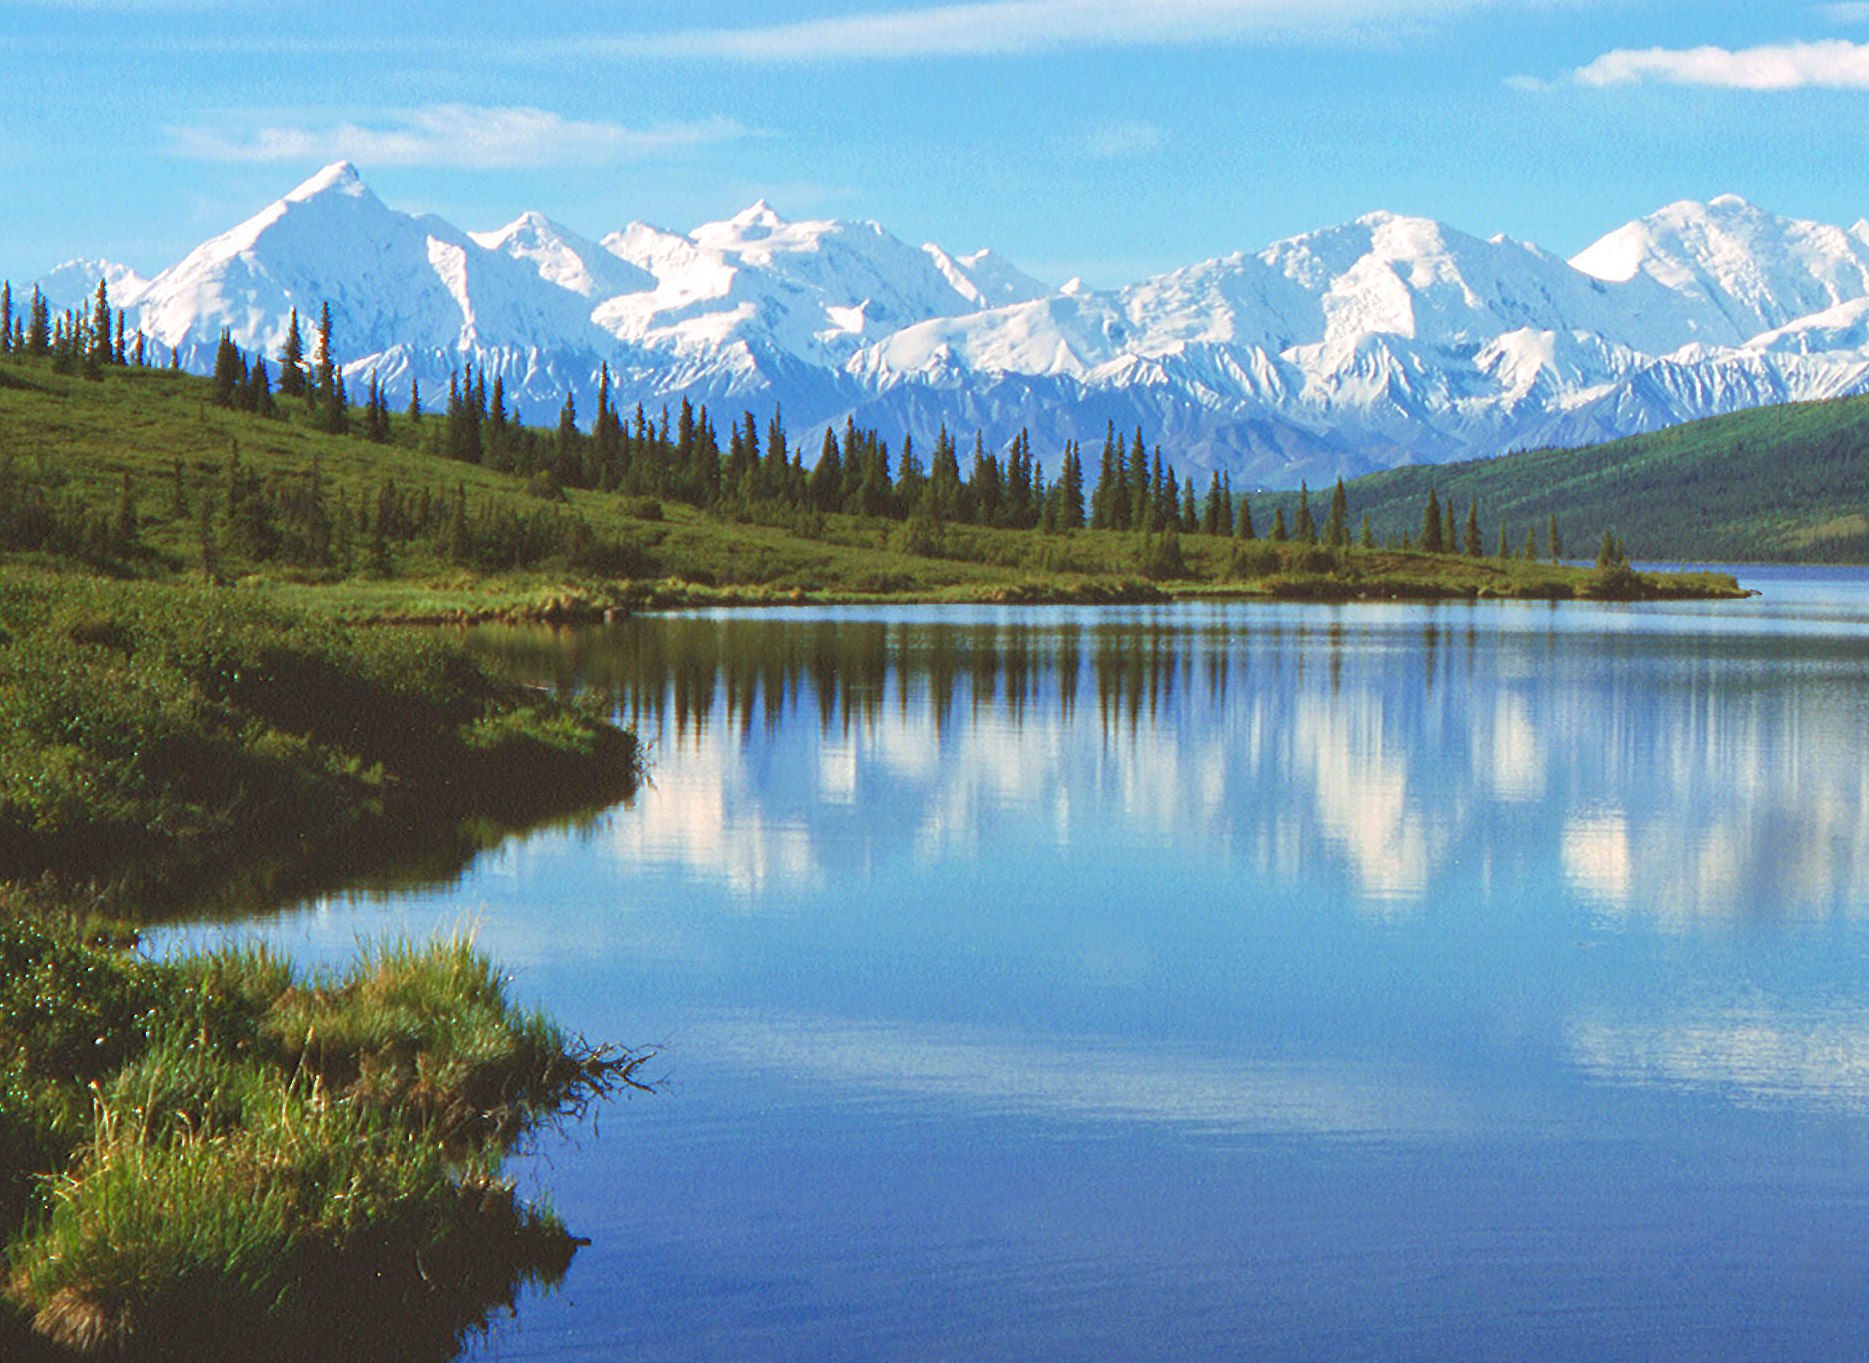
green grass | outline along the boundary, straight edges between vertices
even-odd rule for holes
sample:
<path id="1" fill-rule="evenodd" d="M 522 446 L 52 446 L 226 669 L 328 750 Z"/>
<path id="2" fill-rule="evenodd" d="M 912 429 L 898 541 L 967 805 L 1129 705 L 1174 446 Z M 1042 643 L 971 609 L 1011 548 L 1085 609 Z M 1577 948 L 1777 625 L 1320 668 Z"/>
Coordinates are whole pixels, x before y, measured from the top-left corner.
<path id="1" fill-rule="evenodd" d="M 164 963 L 138 959 L 15 916 L 0 920 L 6 974 L 0 978 L 0 1210 L 8 1237 L 0 1351 L 66 1356 L 447 1359 L 490 1309 L 510 1302 L 521 1282 L 556 1280 L 575 1246 L 551 1212 L 522 1203 L 498 1176 L 500 1157 L 529 1129 L 635 1080 L 645 1057 L 591 1047 L 509 1000 L 503 979 L 464 939 L 377 948 L 340 975 L 305 980 L 263 950 L 232 950 Z"/>
<path id="2" fill-rule="evenodd" d="M 467 657 L 456 640 L 432 631 L 351 628 L 255 594 L 0 568 L 0 867 L 0 878 L 93 887 L 113 901 L 144 911 L 183 900 L 257 864 L 316 864 L 329 875 L 356 871 L 398 846 L 431 840 L 469 816 L 523 822 L 557 810 L 606 804 L 629 789 L 636 773 L 634 737 L 541 694 L 496 682 Z"/>

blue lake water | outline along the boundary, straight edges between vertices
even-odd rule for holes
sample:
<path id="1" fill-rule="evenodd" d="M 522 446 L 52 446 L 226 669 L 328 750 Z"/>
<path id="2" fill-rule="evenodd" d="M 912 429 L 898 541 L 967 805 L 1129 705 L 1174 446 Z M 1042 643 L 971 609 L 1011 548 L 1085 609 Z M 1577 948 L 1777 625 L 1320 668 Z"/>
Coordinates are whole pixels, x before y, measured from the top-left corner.
<path id="1" fill-rule="evenodd" d="M 652 785 L 590 822 L 507 842 L 449 886 L 325 899 L 246 928 L 311 961 L 344 959 L 360 938 L 472 924 L 526 998 L 591 1036 L 660 1047 L 664 1093 L 610 1106 L 514 1165 L 591 1243 L 558 1294 L 528 1297 L 472 1354 L 500 1360 L 1835 1360 L 1869 1353 L 1869 575 L 1845 571 L 1742 570 L 1766 595 L 1745 604 L 820 610 L 649 618 L 586 633 L 485 631 L 481 647 L 519 675 L 607 692 L 651 743 Z"/>

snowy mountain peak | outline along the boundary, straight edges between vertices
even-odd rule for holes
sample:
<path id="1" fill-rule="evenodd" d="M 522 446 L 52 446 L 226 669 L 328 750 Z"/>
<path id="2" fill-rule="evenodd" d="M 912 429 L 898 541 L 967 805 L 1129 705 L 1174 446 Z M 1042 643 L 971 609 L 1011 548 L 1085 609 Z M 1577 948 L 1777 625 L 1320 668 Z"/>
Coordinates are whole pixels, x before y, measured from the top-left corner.
<path id="1" fill-rule="evenodd" d="M 768 232 L 786 226 L 787 222 L 764 197 L 728 219 L 729 223 L 746 235 L 762 230 Z"/>
<path id="2" fill-rule="evenodd" d="M 132 307 L 150 283 L 129 266 L 102 259 L 76 258 L 61 263 L 35 282 L 49 305 L 55 311 L 81 307 L 93 301 L 99 281 L 107 283 L 109 300 L 116 307 Z"/>
<path id="3" fill-rule="evenodd" d="M 341 361 L 355 385 L 374 375 L 399 403 L 415 381 L 432 396 L 464 362 L 504 378 L 508 400 L 532 413 L 556 411 L 569 392 L 588 414 L 603 365 L 619 406 L 690 401 L 786 412 L 804 438 L 850 418 L 893 432 L 980 428 L 989 441 L 1025 426 L 1042 449 L 1140 423 L 1197 468 L 1230 469 L 1241 484 L 1284 485 L 1424 459 L 1474 457 L 1518 445 L 1575 444 L 1762 403 L 1869 390 L 1869 219 L 1848 230 L 1775 216 L 1734 195 L 1676 203 L 1613 231 L 1570 262 L 1501 234 L 1486 241 L 1435 220 L 1385 211 L 1108 290 L 1041 284 L 989 250 L 963 255 L 904 242 L 874 222 L 784 219 L 766 200 L 685 234 L 635 223 L 596 244 L 535 211 L 477 234 L 391 208 L 370 192 L 349 162 L 336 162 L 148 283 L 99 262 L 75 262 L 47 277 L 81 306 L 102 276 L 133 324 L 205 370 L 223 327 L 250 351 L 275 352 L 292 308 L 303 321 L 329 302 Z"/>
<path id="4" fill-rule="evenodd" d="M 360 198 L 370 193 L 354 164 L 346 159 L 328 165 L 304 181 L 284 196 L 285 202 L 303 202 L 328 193 L 335 193 L 354 198 Z"/>
<path id="5" fill-rule="evenodd" d="M 532 264 L 542 279 L 593 301 L 655 287 L 655 276 L 601 245 L 587 240 L 536 211 L 527 211 L 499 230 L 467 234 L 481 248 Z"/>
<path id="6" fill-rule="evenodd" d="M 1829 225 L 1776 216 L 1735 195 L 1723 195 L 1707 203 L 1682 200 L 1606 235 L 1570 261 L 1575 268 L 1608 284 L 1636 284 L 1650 291 L 1654 307 L 1667 306 L 1683 325 L 1675 343 L 1701 342 L 1739 346 L 1761 333 L 1869 294 L 1869 240 Z"/>

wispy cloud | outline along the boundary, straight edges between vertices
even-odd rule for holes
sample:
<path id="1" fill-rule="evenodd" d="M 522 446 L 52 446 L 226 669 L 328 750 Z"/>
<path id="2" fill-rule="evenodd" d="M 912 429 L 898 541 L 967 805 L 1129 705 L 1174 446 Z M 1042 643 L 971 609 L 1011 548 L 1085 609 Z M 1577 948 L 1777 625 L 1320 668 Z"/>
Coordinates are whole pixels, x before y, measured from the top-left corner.
<path id="1" fill-rule="evenodd" d="M 1617 50 L 1605 54 L 1573 73 L 1575 81 L 1594 88 L 1650 83 L 1702 86 L 1754 91 L 1782 91 L 1809 88 L 1869 91 L 1869 45 L 1833 39 L 1762 46 L 1736 50 L 1713 46 L 1684 49 Z"/>
<path id="2" fill-rule="evenodd" d="M 713 59 L 773 63 L 870 58 L 882 59 L 1009 54 L 1088 46 L 1171 45 L 1339 34 L 1354 36 L 1377 33 L 1495 4 L 1499 0 L 988 0 L 747 28 L 686 30 L 618 37 L 579 44 L 579 51 L 603 50 L 617 56 Z"/>
<path id="3" fill-rule="evenodd" d="M 1825 4 L 1818 7 L 1818 13 L 1833 23 L 1844 24 L 1869 23 L 1869 3 L 1864 0 L 1841 0 L 1842 2 Z"/>
<path id="4" fill-rule="evenodd" d="M 1130 120 L 1105 124 L 1093 130 L 1088 140 L 1088 150 L 1092 156 L 1102 159 L 1120 159 L 1148 154 L 1159 150 L 1167 144 L 1168 136 L 1164 129 L 1150 121 Z"/>
<path id="5" fill-rule="evenodd" d="M 634 128 L 615 123 L 574 120 L 537 108 L 439 104 L 419 108 L 385 111 L 366 121 L 345 121 L 319 126 L 266 126 L 248 131 L 196 126 L 168 128 L 171 154 L 188 159 L 244 163 L 351 159 L 378 165 L 412 165 L 478 169 L 617 162 L 747 136 L 748 130 L 731 120 L 717 119 Z"/>

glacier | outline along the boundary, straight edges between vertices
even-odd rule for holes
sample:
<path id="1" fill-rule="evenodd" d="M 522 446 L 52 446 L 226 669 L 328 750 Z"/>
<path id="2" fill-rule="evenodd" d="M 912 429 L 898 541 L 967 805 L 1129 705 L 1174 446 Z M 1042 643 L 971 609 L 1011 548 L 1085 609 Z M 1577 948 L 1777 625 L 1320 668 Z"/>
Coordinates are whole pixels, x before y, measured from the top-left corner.
<path id="1" fill-rule="evenodd" d="M 277 355 L 295 308 L 309 343 L 320 307 L 331 307 L 335 353 L 354 394 L 372 376 L 401 404 L 416 383 L 432 403 L 466 364 L 500 383 L 529 421 L 552 420 L 568 396 L 588 420 L 604 373 L 619 407 L 657 410 L 685 396 L 725 417 L 777 409 L 804 450 L 847 420 L 928 441 L 940 426 L 1001 445 L 1027 429 L 1042 462 L 1053 466 L 1065 441 L 1142 428 L 1184 474 L 1227 471 L 1236 487 L 1287 487 L 1406 464 L 1485 456 L 1525 447 L 1582 444 L 1754 406 L 1848 395 L 1869 389 L 1869 221 L 1846 228 L 1776 216 L 1736 196 L 1676 203 L 1612 231 L 1569 260 L 1508 237 L 1479 238 L 1437 221 L 1382 212 L 1110 290 L 1047 286 L 995 253 L 910 245 L 874 222 L 787 219 L 763 199 L 730 218 L 681 232 L 635 221 L 594 239 L 529 210 L 501 228 L 473 232 L 383 203 L 349 162 L 337 162 L 150 278 L 103 259 L 70 261 L 36 281 L 56 306 L 82 307 L 102 278 L 129 322 L 190 369 L 208 370 L 223 328 L 248 351 Z"/>

